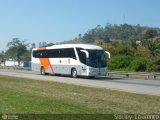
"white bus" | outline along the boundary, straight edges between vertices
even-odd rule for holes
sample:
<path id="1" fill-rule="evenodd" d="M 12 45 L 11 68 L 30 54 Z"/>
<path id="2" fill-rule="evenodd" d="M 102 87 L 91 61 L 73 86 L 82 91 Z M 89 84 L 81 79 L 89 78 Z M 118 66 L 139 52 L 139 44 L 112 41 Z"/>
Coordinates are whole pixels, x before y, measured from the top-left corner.
<path id="1" fill-rule="evenodd" d="M 110 53 L 106 51 L 105 51 L 100 47 L 95 45 L 81 44 L 63 44 L 59 45 L 54 45 L 49 47 L 37 48 L 32 49 L 32 70 L 36 72 L 40 72 L 43 75 L 48 74 L 46 73 L 53 74 L 70 75 L 75 78 L 78 76 L 86 76 L 92 78 L 96 77 L 97 76 L 105 76 L 107 73 L 107 62 L 108 58 L 110 58 Z"/>

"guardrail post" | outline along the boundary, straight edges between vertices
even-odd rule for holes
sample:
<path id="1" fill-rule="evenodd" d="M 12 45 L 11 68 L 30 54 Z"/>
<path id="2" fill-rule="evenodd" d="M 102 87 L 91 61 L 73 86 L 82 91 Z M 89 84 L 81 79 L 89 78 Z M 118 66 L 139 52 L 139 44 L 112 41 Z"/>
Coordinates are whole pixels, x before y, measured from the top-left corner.
<path id="1" fill-rule="evenodd" d="M 154 76 L 154 80 L 156 80 L 156 75 L 152 75 Z"/>
<path id="2" fill-rule="evenodd" d="M 129 74 L 127 72 L 126 77 L 129 78 Z"/>

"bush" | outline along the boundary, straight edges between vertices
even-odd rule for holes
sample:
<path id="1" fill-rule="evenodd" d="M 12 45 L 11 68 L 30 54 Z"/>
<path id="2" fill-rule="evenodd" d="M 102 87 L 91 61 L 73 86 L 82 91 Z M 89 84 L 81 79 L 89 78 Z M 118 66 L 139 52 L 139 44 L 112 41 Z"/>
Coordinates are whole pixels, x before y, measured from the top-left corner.
<path id="1" fill-rule="evenodd" d="M 127 56 L 134 56 L 135 52 L 135 50 L 129 46 L 125 45 L 121 45 L 123 46 L 119 46 L 118 51 L 119 56 L 120 55 Z"/>
<path id="2" fill-rule="evenodd" d="M 160 58 L 158 61 L 157 59 L 154 63 L 154 65 L 152 71 L 156 72 L 160 72 Z"/>
<path id="3" fill-rule="evenodd" d="M 135 57 L 132 61 L 130 67 L 132 70 L 137 71 L 150 71 L 152 68 L 153 64 L 149 61 L 148 62 L 145 58 L 139 57 Z"/>
<path id="4" fill-rule="evenodd" d="M 156 61 L 155 62 L 156 65 L 160 65 L 160 59 Z"/>
<path id="5" fill-rule="evenodd" d="M 138 71 L 136 72 L 141 71 L 141 72 L 144 71 L 159 71 L 160 69 L 158 65 L 156 68 L 152 61 L 146 59 L 141 57 L 137 57 L 125 56 L 114 56 L 114 58 L 113 56 L 109 62 L 108 66 L 110 70 L 121 70 L 134 71 Z"/>
<path id="6" fill-rule="evenodd" d="M 152 71 L 156 72 L 160 72 L 160 65 L 154 65 L 154 66 L 152 70 Z"/>
<path id="7" fill-rule="evenodd" d="M 133 57 L 127 56 L 115 56 L 111 58 L 108 65 L 109 69 L 114 70 L 124 70 L 128 68 L 131 62 L 132 58 Z"/>

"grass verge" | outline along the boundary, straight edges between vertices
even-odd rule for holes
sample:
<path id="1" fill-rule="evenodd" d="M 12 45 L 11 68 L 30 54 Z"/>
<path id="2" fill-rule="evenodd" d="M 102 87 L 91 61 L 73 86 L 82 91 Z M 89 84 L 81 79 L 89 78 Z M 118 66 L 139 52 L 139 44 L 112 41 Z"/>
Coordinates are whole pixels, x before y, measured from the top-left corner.
<path id="1" fill-rule="evenodd" d="M 160 97 L 158 96 L 153 96 L 136 94 L 106 89 L 95 88 L 78 86 L 74 85 L 69 85 L 60 83 L 44 81 L 33 80 L 21 78 L 12 77 L 4 76 L 0 76 L 0 112 L 1 114 L 5 113 L 10 114 L 118 114 L 127 114 L 125 113 L 132 114 L 160 114 L 160 103 L 159 105 Z"/>

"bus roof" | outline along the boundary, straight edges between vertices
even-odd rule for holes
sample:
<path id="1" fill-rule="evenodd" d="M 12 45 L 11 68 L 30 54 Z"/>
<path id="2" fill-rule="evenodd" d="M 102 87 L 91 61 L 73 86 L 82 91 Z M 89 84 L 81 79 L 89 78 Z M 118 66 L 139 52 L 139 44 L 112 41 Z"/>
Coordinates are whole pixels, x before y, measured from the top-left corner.
<path id="1" fill-rule="evenodd" d="M 64 48 L 70 48 L 77 47 L 85 49 L 95 49 L 102 50 L 102 48 L 100 46 L 88 44 L 58 44 L 60 45 L 55 45 L 48 47 L 45 48 L 47 49 L 51 49 Z M 36 48 L 32 49 L 34 50 L 38 49 Z"/>

